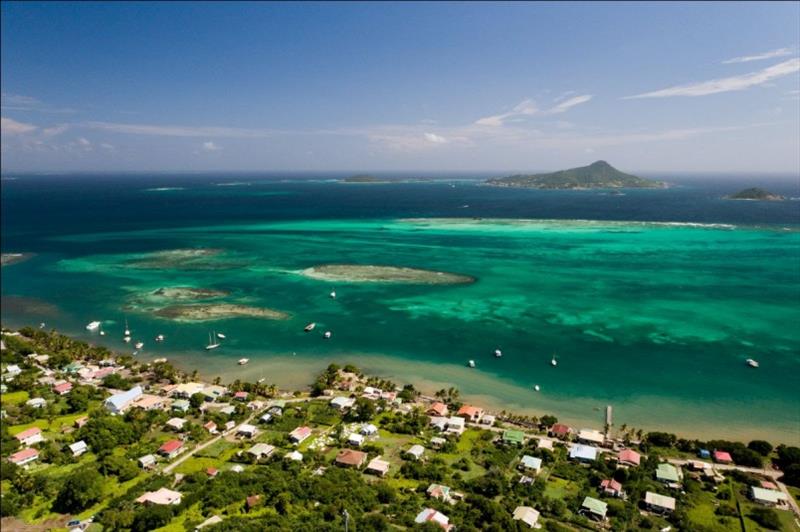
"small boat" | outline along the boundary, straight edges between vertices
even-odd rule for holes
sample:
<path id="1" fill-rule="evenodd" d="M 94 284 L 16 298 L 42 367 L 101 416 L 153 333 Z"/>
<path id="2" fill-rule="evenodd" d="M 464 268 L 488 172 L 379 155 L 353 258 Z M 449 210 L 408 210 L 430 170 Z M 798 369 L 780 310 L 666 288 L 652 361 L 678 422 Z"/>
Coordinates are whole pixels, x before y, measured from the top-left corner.
<path id="1" fill-rule="evenodd" d="M 106 332 L 101 329 L 99 332 L 99 335 L 104 336 L 105 336 Z"/>
<path id="2" fill-rule="evenodd" d="M 220 339 L 224 339 L 227 337 L 222 333 L 216 333 L 216 337 Z"/>
<path id="3" fill-rule="evenodd" d="M 159 342 L 163 342 L 165 338 L 163 334 L 158 334 L 155 338 L 156 341 Z"/>
<path id="4" fill-rule="evenodd" d="M 131 336 L 131 332 L 128 325 L 127 318 L 125 321 L 125 326 L 124 335 L 125 337 L 129 337 Z"/>
<path id="5" fill-rule="evenodd" d="M 468 362 L 468 366 L 471 368 L 475 368 L 476 366 L 475 361 L 473 360 L 469 360 Z"/>
<path id="6" fill-rule="evenodd" d="M 336 294 L 335 290 L 333 291 L 331 291 L 329 295 L 330 295 L 330 298 L 334 299 L 336 298 Z"/>
<path id="7" fill-rule="evenodd" d="M 133 346 L 138 350 L 139 350 L 143 348 L 144 344 L 143 342 L 139 341 Z"/>
<path id="8" fill-rule="evenodd" d="M 555 355 L 555 353 L 552 357 L 551 362 L 551 366 L 555 366 L 554 367 L 558 365 Z"/>
<path id="9" fill-rule="evenodd" d="M 157 358 L 153 360 L 153 363 L 165 363 L 167 362 L 167 358 L 163 358 Z"/>
<path id="10" fill-rule="evenodd" d="M 310 332 L 311 331 L 316 327 L 316 323 L 314 322 L 312 322 L 310 323 L 304 327 L 304 331 L 306 332 Z"/>
<path id="11" fill-rule="evenodd" d="M 39 325 L 39 327 L 40 329 L 44 329 L 46 325 L 45 322 L 41 322 Z"/>
<path id="12" fill-rule="evenodd" d="M 133 356 L 135 356 L 139 354 L 139 351 L 138 350 L 134 350 L 132 353 Z"/>
<path id="13" fill-rule="evenodd" d="M 126 343 L 130 343 L 131 339 L 131 337 L 129 336 L 125 336 L 123 339 L 124 342 Z"/>
<path id="14" fill-rule="evenodd" d="M 502 353 L 500 349 L 496 349 L 494 352 L 494 356 L 500 358 L 498 357 L 502 357 Z"/>
<path id="15" fill-rule="evenodd" d="M 323 336 L 324 336 L 325 339 L 330 339 L 332 335 L 331 331 L 326 331 Z"/>
<path id="16" fill-rule="evenodd" d="M 207 350 L 211 350 L 220 347 L 221 344 L 217 342 L 213 339 L 213 335 L 209 334 L 209 342 L 205 348 Z"/>
<path id="17" fill-rule="evenodd" d="M 93 321 L 86 325 L 86 329 L 90 331 L 94 331 L 99 329 L 101 325 L 101 321 Z"/>
<path id="18" fill-rule="evenodd" d="M 746 361 L 747 365 L 753 368 L 759 368 L 759 362 L 751 358 L 748 358 Z"/>
<path id="19" fill-rule="evenodd" d="M 541 391 L 540 390 L 540 386 L 538 384 L 534 386 L 534 390 L 537 392 Z"/>
<path id="20" fill-rule="evenodd" d="M 257 383 L 260 384 L 264 382 L 265 382 L 266 379 L 262 377 L 263 378 L 258 379 Z"/>
<path id="21" fill-rule="evenodd" d="M 249 361 L 249 359 L 247 358 L 242 358 L 238 360 L 238 364 L 241 365 L 246 365 Z"/>

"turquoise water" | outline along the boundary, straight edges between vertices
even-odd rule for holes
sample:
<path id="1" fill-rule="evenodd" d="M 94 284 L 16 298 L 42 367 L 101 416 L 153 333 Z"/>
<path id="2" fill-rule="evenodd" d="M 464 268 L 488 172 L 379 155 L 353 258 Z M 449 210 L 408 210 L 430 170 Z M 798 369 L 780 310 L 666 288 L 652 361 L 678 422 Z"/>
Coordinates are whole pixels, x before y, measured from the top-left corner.
<path id="1" fill-rule="evenodd" d="M 243 219 L 234 216 L 173 220 L 144 219 L 105 226 L 100 219 L 56 230 L 3 222 L 14 249 L 5 242 L 3 251 L 35 251 L 32 259 L 3 268 L 3 323 L 46 323 L 86 336 L 85 323 L 103 319 L 107 337 L 89 336 L 121 350 L 131 350 L 121 340 L 124 319 L 128 319 L 135 338 L 145 341 L 142 358 L 164 356 L 209 375 L 261 378 L 287 386 L 310 382 L 313 373 L 331 361 L 350 362 L 398 380 L 410 379 L 428 389 L 455 384 L 470 398 L 496 408 L 554 413 L 567 420 L 601 427 L 605 404 L 613 405 L 617 425 L 668 429 L 695 436 L 747 437 L 764 434 L 778 441 L 800 441 L 800 231 L 795 224 L 733 224 L 731 219 L 686 223 L 667 222 L 506 219 L 492 210 L 493 218 L 440 217 L 416 204 L 409 208 L 386 207 L 392 216 L 275 216 L 289 199 L 310 190 L 274 184 L 272 189 L 233 186 L 222 196 L 188 190 L 150 191 L 145 194 L 193 195 L 225 203 L 255 197 L 276 209 Z M 225 290 L 229 295 L 202 303 L 231 303 L 287 312 L 288 320 L 240 318 L 201 322 L 157 318 L 153 312 L 167 303 L 149 294 L 169 285 Z M 476 283 L 453 285 L 395 284 L 313 280 L 301 273 L 305 268 L 328 263 L 392 265 L 475 276 Z M 216 249 L 217 254 L 141 268 L 161 250 Z M 203 350 L 212 329 L 228 336 L 219 350 Z M 465 184 L 471 194 L 493 195 L 495 190 Z M 428 194 L 450 194 L 448 186 L 430 185 Z M 745 366 L 750 356 L 761 361 L 758 371 Z M 235 364 L 244 355 L 253 361 L 245 368 Z M 373 186 L 371 193 L 378 202 L 386 195 Z M 315 332 L 303 333 L 303 326 L 316 321 Z M 162 345 L 152 340 L 159 332 L 168 338 Z M 557 353 L 558 368 L 550 367 L 551 354 Z M 495 348 L 503 349 L 503 358 L 492 356 Z M 333 332 L 330 341 L 321 337 L 324 330 Z M 474 358 L 478 368 L 465 367 Z"/>

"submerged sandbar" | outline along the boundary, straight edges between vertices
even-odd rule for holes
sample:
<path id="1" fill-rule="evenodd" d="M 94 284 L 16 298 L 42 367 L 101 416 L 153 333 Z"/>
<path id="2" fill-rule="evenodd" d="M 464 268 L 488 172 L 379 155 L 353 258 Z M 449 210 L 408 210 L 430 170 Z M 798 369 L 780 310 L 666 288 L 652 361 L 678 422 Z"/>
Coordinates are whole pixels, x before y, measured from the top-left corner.
<path id="1" fill-rule="evenodd" d="M 189 300 L 206 299 L 222 297 L 229 295 L 228 291 L 214 289 L 180 286 L 182 287 L 162 287 L 153 291 L 150 295 L 173 300 Z"/>
<path id="2" fill-rule="evenodd" d="M 126 263 L 130 267 L 144 269 L 161 269 L 165 268 L 174 269 L 213 269 L 225 266 L 210 260 L 223 253 L 221 249 L 198 248 L 195 249 L 177 249 L 160 251 L 149 253 L 143 257 L 131 260 Z"/>
<path id="3" fill-rule="evenodd" d="M 289 319 L 289 314 L 273 309 L 236 304 L 220 303 L 222 304 L 198 304 L 172 305 L 154 311 L 155 316 L 181 321 L 204 321 L 243 317 L 278 320 Z"/>
<path id="4" fill-rule="evenodd" d="M 30 253 L 2 253 L 0 257 L 0 266 L 7 266 L 25 261 L 31 258 L 34 255 Z"/>
<path id="5" fill-rule="evenodd" d="M 470 284 L 476 281 L 475 277 L 459 274 L 404 267 L 390 266 L 366 265 L 328 264 L 315 266 L 302 270 L 302 274 L 308 277 L 325 281 L 348 282 L 399 283 L 420 284 Z"/>

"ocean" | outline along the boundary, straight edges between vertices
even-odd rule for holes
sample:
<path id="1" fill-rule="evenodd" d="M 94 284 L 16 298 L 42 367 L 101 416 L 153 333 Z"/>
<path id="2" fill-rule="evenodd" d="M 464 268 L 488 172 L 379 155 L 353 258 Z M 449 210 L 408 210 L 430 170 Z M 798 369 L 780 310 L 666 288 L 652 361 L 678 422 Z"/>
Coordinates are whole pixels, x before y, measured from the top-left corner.
<path id="1" fill-rule="evenodd" d="M 455 174 L 424 182 L 344 184 L 337 174 L 207 174 L 199 175 L 7 175 L 2 182 L 2 253 L 27 253 L 26 260 L 2 267 L 2 322 L 6 327 L 39 324 L 129 353 L 134 347 L 121 341 L 125 320 L 144 347 L 137 356 L 145 360 L 163 356 L 206 377 L 264 379 L 284 387 L 303 386 L 330 362 L 351 363 L 400 383 L 410 382 L 427 391 L 456 385 L 466 399 L 494 409 L 555 416 L 581 426 L 602 428 L 605 405 L 613 405 L 615 425 L 669 431 L 693 437 L 768 438 L 775 442 L 800 443 L 800 183 L 796 177 L 650 176 L 673 184 L 666 190 L 627 190 L 621 195 L 600 191 L 547 191 L 494 188 Z M 393 266 L 459 274 L 475 282 L 386 283 L 317 279 L 306 269 L 328 264 Z M 227 311 L 277 310 L 283 319 L 243 316 L 194 322 L 178 315 L 182 305 L 204 305 Z M 721 196 L 755 185 L 794 199 L 782 202 L 729 201 Z M 168 297 L 153 292 L 172 286 L 218 292 Z M 205 350 L 210 332 L 226 335 L 219 349 Z M 93 320 L 103 321 L 104 337 L 84 329 Z M 746 366 L 748 357 L 760 361 L 759 370 Z M 311 333 L 302 330 L 310 321 L 318 324 Z M 252 361 L 244 367 L 235 362 L 244 356 Z"/>

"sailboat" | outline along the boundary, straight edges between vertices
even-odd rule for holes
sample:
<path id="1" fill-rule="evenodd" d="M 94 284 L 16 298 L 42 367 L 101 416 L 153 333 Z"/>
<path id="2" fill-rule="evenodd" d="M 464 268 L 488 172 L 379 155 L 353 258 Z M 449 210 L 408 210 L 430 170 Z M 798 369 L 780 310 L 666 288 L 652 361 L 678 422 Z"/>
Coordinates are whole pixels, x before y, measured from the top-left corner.
<path id="1" fill-rule="evenodd" d="M 330 298 L 335 299 L 336 297 L 336 291 L 334 290 L 330 292 Z"/>
<path id="2" fill-rule="evenodd" d="M 123 338 L 126 343 L 129 343 L 131 340 L 131 331 L 130 331 L 127 319 L 125 319 L 125 325 L 124 336 Z"/>
<path id="3" fill-rule="evenodd" d="M 557 367 L 557 362 L 555 354 L 553 354 L 551 361 L 551 365 L 555 367 L 556 365 Z"/>
<path id="4" fill-rule="evenodd" d="M 500 349 L 496 349 L 494 352 L 494 356 L 500 358 L 498 357 L 502 357 L 502 351 Z"/>
<path id="5" fill-rule="evenodd" d="M 209 342 L 207 346 L 204 348 L 207 350 L 211 350 L 220 347 L 221 344 L 215 340 L 214 341 L 214 336 L 211 334 L 209 334 Z"/>

